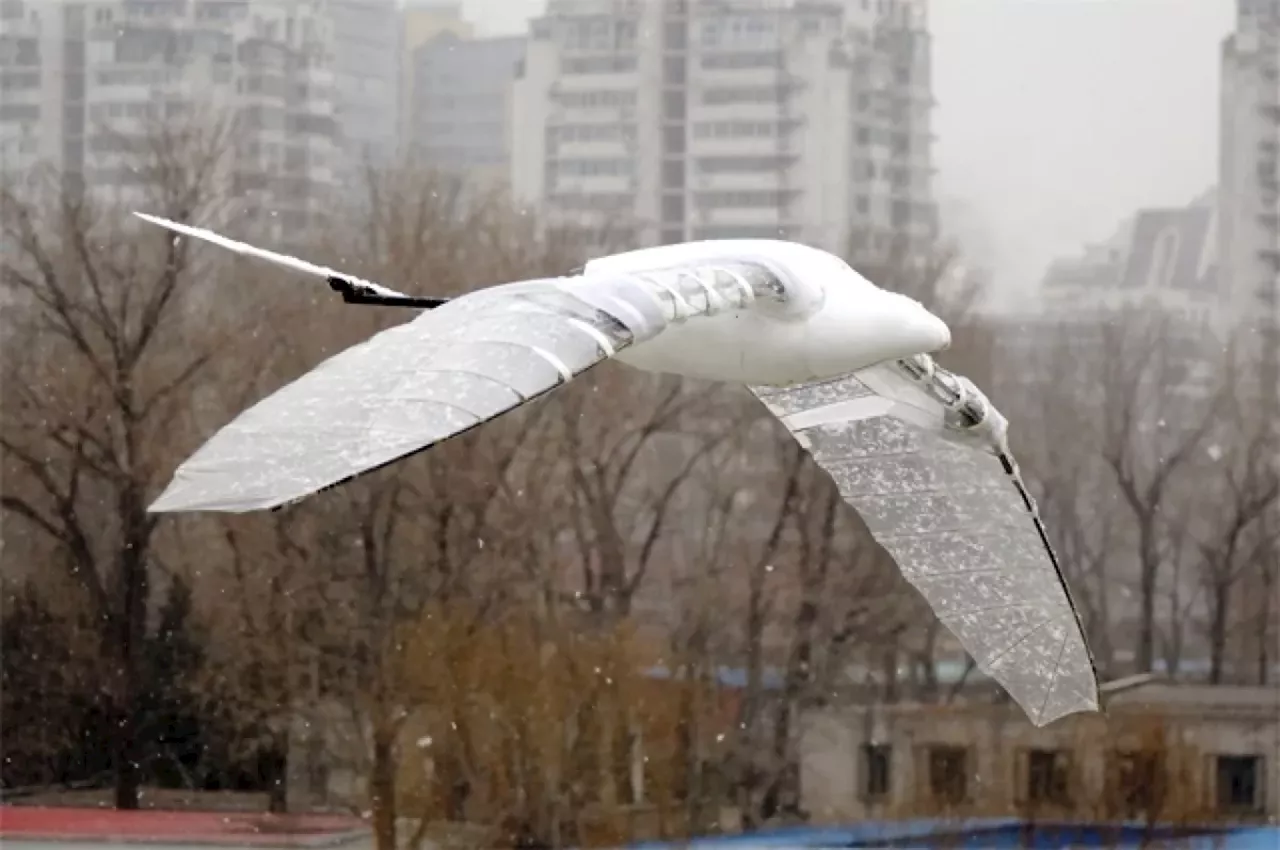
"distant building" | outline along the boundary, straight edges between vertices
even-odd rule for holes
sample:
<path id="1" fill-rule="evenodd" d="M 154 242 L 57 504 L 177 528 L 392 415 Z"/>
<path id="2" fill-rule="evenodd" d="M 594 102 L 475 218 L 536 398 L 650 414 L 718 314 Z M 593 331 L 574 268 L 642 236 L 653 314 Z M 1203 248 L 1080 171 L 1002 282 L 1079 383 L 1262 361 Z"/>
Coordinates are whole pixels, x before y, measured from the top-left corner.
<path id="1" fill-rule="evenodd" d="M 932 194 L 930 48 L 924 0 L 826 4 L 794 0 L 551 0 L 544 15 L 532 21 L 527 59 L 513 95 L 513 123 L 522 133 L 510 165 L 514 196 L 555 223 L 606 222 L 629 229 L 630 243 L 651 244 L 724 237 L 785 237 L 836 250 L 886 251 L 898 244 L 932 244 L 937 226 Z"/>
<path id="2" fill-rule="evenodd" d="M 384 163 L 394 149 L 396 102 L 398 95 L 396 6 L 391 0 L 6 0 L 0 6 L 0 162 L 6 176 L 22 178 L 42 163 L 98 193 L 132 204 L 151 178 L 136 168 L 136 145 L 147 135 L 201 123 L 234 122 L 223 174 L 227 195 L 236 201 L 226 214 L 270 242 L 303 231 L 331 210 L 336 188 L 346 186 L 364 162 Z"/>
<path id="3" fill-rule="evenodd" d="M 417 49 L 441 34 L 450 33 L 462 39 L 471 38 L 474 34 L 474 26 L 463 17 L 462 4 L 453 0 L 406 0 L 403 6 L 401 18 L 401 54 L 399 122 L 398 133 L 401 154 L 405 153 L 411 140 L 414 92 L 414 59 Z"/>
<path id="4" fill-rule="evenodd" d="M 817 822 L 844 822 L 953 814 L 1118 821 L 1132 819 L 1166 822 L 1266 822 L 1280 813 L 1280 697 L 1274 688 L 1148 684 L 1111 695 L 1104 715 L 1076 715 L 1043 728 L 1033 727 L 1015 706 L 978 704 L 942 707 L 901 704 L 812 710 L 803 717 L 800 748 L 802 806 Z"/>
<path id="5" fill-rule="evenodd" d="M 1141 209 L 1105 243 L 1088 247 L 1081 256 L 1052 263 L 1040 285 L 1042 310 L 1058 319 L 1078 316 L 1084 318 L 1134 308 L 1154 308 L 1193 325 L 1225 326 L 1227 300 L 1222 294 L 1216 239 L 1217 215 L 1212 192 L 1186 207 Z"/>
<path id="6" fill-rule="evenodd" d="M 409 108 L 407 150 L 420 165 L 462 175 L 488 187 L 507 184 L 511 149 L 510 100 L 512 85 L 525 54 L 526 38 L 518 37 L 469 39 L 445 30 L 416 48 L 412 57 L 412 98 Z"/>
<path id="7" fill-rule="evenodd" d="M 398 115 L 400 104 L 401 8 L 397 0 L 252 0 L 253 8 L 278 2 L 296 10 L 311 5 L 326 18 L 331 28 L 331 42 L 326 46 L 335 88 L 335 111 L 343 155 L 340 164 L 342 185 L 348 188 L 367 166 L 381 168 L 393 164 L 397 150 Z"/>
<path id="8" fill-rule="evenodd" d="M 1277 275 L 1280 271 L 1280 178 L 1277 167 L 1280 156 L 1280 79 L 1276 73 L 1280 54 L 1280 3 L 1276 0 L 1237 0 L 1237 29 L 1223 42 L 1221 72 L 1219 189 L 1222 225 L 1219 229 L 1219 251 L 1222 258 L 1222 272 L 1233 315 L 1242 322 L 1256 328 L 1265 323 L 1264 334 L 1280 322 L 1276 297 Z"/>

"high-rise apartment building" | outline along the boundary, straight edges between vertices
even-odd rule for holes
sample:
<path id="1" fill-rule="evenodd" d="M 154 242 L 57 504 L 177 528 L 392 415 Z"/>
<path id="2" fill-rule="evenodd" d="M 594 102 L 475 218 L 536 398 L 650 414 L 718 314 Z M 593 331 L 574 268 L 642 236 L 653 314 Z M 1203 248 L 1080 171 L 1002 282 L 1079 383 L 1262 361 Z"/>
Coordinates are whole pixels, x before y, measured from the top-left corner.
<path id="1" fill-rule="evenodd" d="M 474 34 L 474 27 L 463 15 L 461 3 L 454 0 L 405 0 L 402 10 L 401 21 L 400 121 L 399 132 L 402 153 L 406 152 L 412 141 L 412 126 L 414 118 L 414 59 L 417 49 L 438 36 L 447 33 L 462 38 L 471 38 Z"/>
<path id="2" fill-rule="evenodd" d="M 1220 184 L 1223 223 L 1220 228 L 1222 263 L 1237 324 L 1239 347 L 1248 367 L 1245 374 L 1253 378 L 1251 405 L 1271 425 L 1270 442 L 1261 455 L 1270 460 L 1270 474 L 1280 475 L 1280 356 L 1280 0 L 1237 0 L 1236 28 L 1223 45 L 1221 85 Z M 1254 650 L 1259 683 L 1266 683 L 1277 640 L 1277 593 L 1280 577 L 1274 565 L 1280 561 L 1280 507 L 1263 513 L 1258 534 L 1263 569 L 1249 573 L 1242 596 L 1249 603 L 1243 617 L 1264 626 L 1252 628 L 1256 643 Z"/>
<path id="3" fill-rule="evenodd" d="M 399 0 L 265 0 L 295 8 L 310 5 L 331 24 L 330 60 L 335 88 L 335 114 L 342 151 L 340 178 L 343 186 L 350 186 L 366 166 L 381 168 L 393 164 L 397 153 L 402 57 L 402 13 Z M 264 0 L 250 0 L 255 8 Z"/>
<path id="4" fill-rule="evenodd" d="M 544 15 L 532 21 L 527 57 L 513 95 L 513 124 L 520 134 L 511 159 L 512 190 L 517 200 L 536 209 L 548 222 L 580 225 L 604 222 L 638 245 L 724 237 L 785 237 L 836 250 L 882 251 L 902 242 L 929 243 L 936 232 L 936 215 L 931 193 L 929 43 L 925 2 L 917 0 L 551 0 Z"/>
<path id="5" fill-rule="evenodd" d="M 525 55 L 526 39 L 521 36 L 490 38 L 464 38 L 445 30 L 417 47 L 411 56 L 411 95 L 408 105 L 406 149 L 413 155 L 416 164 L 466 178 L 471 185 L 484 189 L 503 187 L 509 179 L 511 150 L 510 101 L 516 72 Z"/>
<path id="6" fill-rule="evenodd" d="M 150 176 L 137 172 L 137 147 L 144 137 L 202 125 L 229 129 L 220 175 L 231 203 L 226 212 L 272 241 L 304 230 L 332 209 L 334 193 L 366 161 L 384 161 L 394 151 L 398 88 L 398 12 L 392 0 L 3 0 L 0 5 L 0 165 L 7 177 L 22 176 L 45 162 L 69 180 L 127 203 L 138 203 Z"/>
<path id="7" fill-rule="evenodd" d="M 1276 327 L 1280 325 L 1280 300 L 1277 296 L 1277 280 L 1280 273 L 1280 0 L 1237 0 L 1237 26 L 1222 45 L 1222 66 L 1219 199 L 1221 221 L 1218 234 L 1224 287 L 1234 318 L 1257 333 L 1259 342 L 1274 348 L 1277 344 Z"/>

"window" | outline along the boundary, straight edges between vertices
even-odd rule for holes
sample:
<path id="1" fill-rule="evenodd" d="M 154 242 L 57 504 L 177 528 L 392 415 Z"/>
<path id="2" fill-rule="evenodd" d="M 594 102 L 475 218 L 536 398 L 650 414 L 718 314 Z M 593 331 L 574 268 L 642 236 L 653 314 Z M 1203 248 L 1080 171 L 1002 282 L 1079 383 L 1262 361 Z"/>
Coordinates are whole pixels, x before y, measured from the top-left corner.
<path id="1" fill-rule="evenodd" d="M 1261 808 L 1260 780 L 1262 775 L 1262 758 L 1258 756 L 1233 756 L 1219 755 L 1216 760 L 1216 788 L 1217 808 L 1223 812 L 1258 812 Z"/>
<path id="2" fill-rule="evenodd" d="M 968 791 L 967 783 L 968 771 L 968 751 L 965 747 L 951 746 L 933 746 L 928 749 L 927 769 L 930 792 L 935 799 L 947 803 L 960 803 L 967 799 Z"/>
<path id="3" fill-rule="evenodd" d="M 702 92 L 701 101 L 707 105 L 768 104 L 779 103 L 785 95 L 785 91 L 778 86 L 754 86 L 752 87 L 735 87 L 707 88 Z"/>
<path id="4" fill-rule="evenodd" d="M 673 189 L 683 189 L 685 182 L 685 165 L 683 161 L 677 160 L 664 162 L 662 166 L 662 180 L 664 188 Z"/>
<path id="5" fill-rule="evenodd" d="M 621 73 L 633 71 L 637 68 L 637 57 L 633 55 L 620 55 L 614 56 L 607 55 L 565 59 L 562 64 L 562 72 L 567 75 L 614 73 Z"/>
<path id="6" fill-rule="evenodd" d="M 635 138 L 635 126 L 628 124 L 610 123 L 612 124 L 569 124 L 552 127 L 548 130 L 552 142 L 591 142 L 630 141 Z"/>
<path id="7" fill-rule="evenodd" d="M 1180 246 L 1179 234 L 1175 228 L 1168 227 L 1161 231 L 1155 242 L 1147 282 L 1148 288 L 1163 288 L 1168 286 L 1172 279 L 1175 269 Z"/>
<path id="8" fill-rule="evenodd" d="M 1138 816 L 1149 812 L 1158 811 L 1163 800 L 1163 784 L 1164 774 L 1162 762 L 1157 753 L 1141 751 L 1116 753 L 1113 762 L 1113 772 L 1114 800 L 1126 816 Z"/>
<path id="9" fill-rule="evenodd" d="M 597 90 L 591 91 L 560 92 L 555 99 L 563 106 L 573 108 L 618 108 L 635 106 L 636 100 L 636 92 L 631 90 Z"/>
<path id="10" fill-rule="evenodd" d="M 701 66 L 706 69 L 736 70 L 766 68 L 777 68 L 782 66 L 782 54 L 777 52 L 770 52 L 756 53 L 737 53 L 715 54 L 703 56 L 701 60 Z"/>
<path id="11" fill-rule="evenodd" d="M 699 206 L 704 208 L 709 207 L 724 209 L 778 208 L 783 206 L 797 193 L 793 191 L 763 190 L 738 190 L 734 191 L 710 191 L 698 193 Z"/>
<path id="12" fill-rule="evenodd" d="M 683 222 L 685 215 L 684 195 L 677 194 L 664 196 L 662 200 L 662 217 L 664 225 L 668 225 L 677 224 Z"/>
<path id="13" fill-rule="evenodd" d="M 788 167 L 788 159 L 781 156 L 758 156 L 744 155 L 736 156 L 702 157 L 696 160 L 696 165 L 700 173 L 711 174 L 737 173 L 742 174 L 756 173 L 766 171 L 776 171 Z"/>
<path id="14" fill-rule="evenodd" d="M 1033 749 L 1026 754 L 1026 799 L 1032 803 L 1043 803 L 1062 805 L 1068 803 L 1069 757 L 1064 751 Z"/>
<path id="15" fill-rule="evenodd" d="M 776 136 L 782 128 L 781 122 L 771 121 L 719 121 L 715 122 L 699 122 L 693 125 L 693 133 L 696 138 L 767 138 Z"/>
<path id="16" fill-rule="evenodd" d="M 686 113 L 685 95 L 682 90 L 674 90 L 669 92 L 664 93 L 663 101 L 664 111 L 664 118 L 669 121 L 684 121 Z"/>
<path id="17" fill-rule="evenodd" d="M 695 229 L 691 237 L 695 240 L 735 239 L 759 238 L 763 239 L 778 238 L 780 234 L 778 227 L 773 225 L 761 225 L 757 226 L 745 225 L 728 225 L 726 226 L 712 226 Z"/>
<path id="18" fill-rule="evenodd" d="M 574 159 L 551 164 L 552 176 L 567 177 L 624 176 L 631 176 L 634 172 L 634 162 L 627 159 Z"/>
<path id="19" fill-rule="evenodd" d="M 662 134 L 663 143 L 663 154 L 669 156 L 678 156 L 683 155 L 686 149 L 686 144 L 685 131 L 683 126 L 665 127 Z"/>
<path id="20" fill-rule="evenodd" d="M 889 796 L 891 787 L 891 746 L 882 744 L 867 744 L 861 748 L 861 788 L 864 799 L 869 800 L 883 799 Z"/>

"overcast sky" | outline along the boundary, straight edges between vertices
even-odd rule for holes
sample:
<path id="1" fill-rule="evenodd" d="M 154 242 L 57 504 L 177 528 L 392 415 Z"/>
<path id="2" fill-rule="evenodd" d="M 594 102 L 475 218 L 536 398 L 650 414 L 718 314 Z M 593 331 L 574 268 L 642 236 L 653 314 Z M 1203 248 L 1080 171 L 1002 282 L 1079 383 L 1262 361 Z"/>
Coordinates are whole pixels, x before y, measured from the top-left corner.
<path id="1" fill-rule="evenodd" d="M 1137 207 L 1184 204 L 1215 181 L 1220 43 L 1233 24 L 1234 0 L 933 0 L 930 13 L 934 44 L 933 84 L 939 104 L 935 119 L 937 191 L 954 228 L 976 260 L 992 268 L 1003 291 L 1034 288 L 1050 259 L 1075 252 L 1086 242 L 1104 239 Z M 519 31 L 542 0 L 465 0 L 467 15 L 491 33 Z M 963 227 L 957 227 L 958 209 L 966 213 Z"/>

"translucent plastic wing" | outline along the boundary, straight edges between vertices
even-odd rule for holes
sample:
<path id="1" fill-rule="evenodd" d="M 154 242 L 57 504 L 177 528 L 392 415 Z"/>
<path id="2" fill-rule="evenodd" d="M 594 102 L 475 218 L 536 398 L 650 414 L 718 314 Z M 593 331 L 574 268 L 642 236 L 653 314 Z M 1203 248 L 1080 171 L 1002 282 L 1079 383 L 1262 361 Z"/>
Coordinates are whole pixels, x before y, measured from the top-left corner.
<path id="1" fill-rule="evenodd" d="M 1068 714 L 1099 709 L 1098 686 L 1093 660 L 1069 592 L 1034 505 L 1006 446 L 1006 422 L 969 381 L 937 368 L 927 356 L 877 366 L 830 381 L 786 388 L 756 387 L 751 389 L 836 482 L 845 501 L 857 509 L 875 538 L 987 675 L 998 681 L 1038 726 Z"/>
<path id="2" fill-rule="evenodd" d="M 724 265 L 662 270 L 644 274 L 546 279 L 492 287 L 458 298 L 333 357 L 240 415 L 216 434 L 179 468 L 169 486 L 149 510 L 246 512 L 287 504 L 467 431 L 560 386 L 620 350 L 657 335 L 674 322 L 723 309 L 742 307 L 756 297 L 745 276 Z"/>

